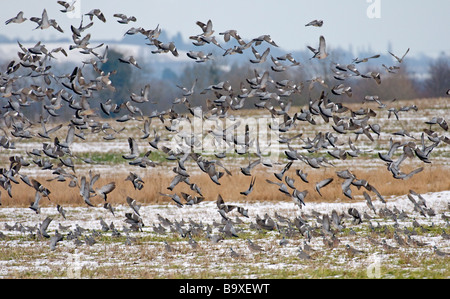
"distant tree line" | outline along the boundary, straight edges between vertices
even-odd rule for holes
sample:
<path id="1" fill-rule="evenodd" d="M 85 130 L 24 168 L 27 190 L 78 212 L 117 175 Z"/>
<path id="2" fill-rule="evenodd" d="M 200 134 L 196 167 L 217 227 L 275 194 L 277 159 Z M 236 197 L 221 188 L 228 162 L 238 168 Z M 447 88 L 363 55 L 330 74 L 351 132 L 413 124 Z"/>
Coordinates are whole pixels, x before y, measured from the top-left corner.
<path id="1" fill-rule="evenodd" d="M 414 78 L 409 71 L 407 61 L 402 63 L 401 67 L 390 72 L 384 67 L 374 63 L 357 65 L 360 72 L 380 72 L 381 84 L 359 77 L 349 78 L 342 82 L 334 78 L 334 74 L 331 70 L 334 64 L 340 61 L 340 55 L 338 51 L 325 62 L 319 62 L 303 58 L 300 66 L 294 66 L 281 73 L 270 72 L 271 79 L 275 81 L 289 79 L 294 84 L 301 84 L 300 92 L 289 95 L 293 105 L 306 105 L 310 99 L 318 97 L 323 89 L 327 91 L 327 95 L 330 99 L 341 102 L 362 102 L 366 95 L 377 95 L 381 100 L 406 99 L 411 99 L 447 96 L 446 92 L 450 87 L 450 57 L 443 54 L 429 62 L 427 77 L 423 78 Z M 201 93 L 207 87 L 226 80 L 231 86 L 236 97 L 240 93 L 242 87 L 248 87 L 245 80 L 254 76 L 255 72 L 260 73 L 270 69 L 269 62 L 256 66 L 250 63 L 239 63 L 235 62 L 231 64 L 224 58 L 219 57 L 203 63 L 188 63 L 181 73 L 177 74 L 168 68 L 164 69 L 162 76 L 154 76 L 151 65 L 143 64 L 140 70 L 129 64 L 120 63 L 118 59 L 124 55 L 110 48 L 108 62 L 97 66 L 106 73 L 112 72 L 110 78 L 115 88 L 115 92 L 103 90 L 90 99 L 93 107 L 99 107 L 92 101 L 105 102 L 108 98 L 119 105 L 123 104 L 130 100 L 131 93 L 139 94 L 146 84 L 150 84 L 150 100 L 140 106 L 144 115 L 149 115 L 154 111 L 160 111 L 171 108 L 175 99 L 184 97 L 180 86 L 191 88 L 195 81 L 195 94 L 189 98 L 192 106 L 205 105 L 208 100 L 214 100 L 209 93 Z M 65 74 L 75 66 L 68 63 L 52 63 L 52 71 L 56 74 Z M 351 86 L 351 94 L 334 95 L 331 91 L 332 87 L 342 83 L 347 86 Z M 33 103 L 30 109 L 26 110 L 32 120 L 34 111 L 40 113 L 42 109 L 42 103 Z M 20 80 L 16 82 L 24 87 L 28 84 L 41 84 L 31 77 L 27 80 Z M 244 108 L 255 108 L 256 99 L 248 98 L 244 104 Z M 83 68 L 86 79 L 94 79 L 95 73 L 88 68 Z M 69 116 L 73 113 L 68 106 L 57 112 L 63 116 Z M 61 85 L 55 82 L 55 90 L 61 89 Z M 278 92 L 274 87 L 269 86 L 269 91 Z M 25 75 L 27 70 L 19 70 Z M 1 69 L 6 69 L 6 62 Z M 7 103 L 0 99 L 0 104 Z M 99 110 L 99 115 L 105 116 Z M 181 105 L 176 105 L 179 110 Z"/>

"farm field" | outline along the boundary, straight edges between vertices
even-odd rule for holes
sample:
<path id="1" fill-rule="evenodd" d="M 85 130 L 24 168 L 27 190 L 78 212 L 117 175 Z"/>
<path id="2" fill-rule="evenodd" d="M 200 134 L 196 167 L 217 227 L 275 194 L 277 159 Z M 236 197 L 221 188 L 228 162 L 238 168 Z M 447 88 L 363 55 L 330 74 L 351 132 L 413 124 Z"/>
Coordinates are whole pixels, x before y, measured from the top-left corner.
<path id="1" fill-rule="evenodd" d="M 0 278 L 71 278 L 218 279 L 369 278 L 392 279 L 411 278 L 450 279 L 450 118 L 450 62 L 447 41 L 433 31 L 415 39 L 400 31 L 397 18 L 380 37 L 378 24 L 387 25 L 398 3 L 384 1 L 382 18 L 380 0 L 346 6 L 351 22 L 323 10 L 337 5 L 334 1 L 314 7 L 330 20 L 312 19 L 309 7 L 293 17 L 273 13 L 270 5 L 242 3 L 226 6 L 251 9 L 242 26 L 253 24 L 250 31 L 236 30 L 242 9 L 214 15 L 218 10 L 194 9 L 200 15 L 175 11 L 187 4 L 182 1 L 156 14 L 167 3 L 117 2 L 104 8 L 92 7 L 85 1 L 32 1 L 21 10 L 13 4 L 0 12 L 7 30 L 0 31 L 0 226 Z M 415 28 L 427 13 L 444 11 L 444 1 L 437 8 L 428 2 L 421 11 L 421 18 L 409 20 L 412 33 L 430 23 Z M 308 3 L 290 1 L 289 12 Z M 435 17 L 431 20 L 444 23 L 448 18 Z M 152 18 L 141 14 L 152 10 Z M 289 30 L 275 27 L 284 23 Z"/>
<path id="2" fill-rule="evenodd" d="M 132 165 L 121 156 L 128 152 L 127 135 L 138 138 L 140 122 L 126 124 L 124 130 L 112 141 L 89 139 L 78 146 L 73 144 L 73 154 L 91 158 L 99 164 L 75 164 L 76 176 L 100 174 L 96 185 L 101 186 L 112 181 L 116 182 L 116 189 L 108 195 L 108 201 L 114 208 L 114 215 L 103 207 L 104 200 L 94 197 L 92 207 L 86 205 L 79 193 L 79 188 L 70 188 L 67 181 L 52 180 L 51 171 L 41 169 L 36 165 L 22 168 L 21 172 L 39 181 L 51 191 L 50 200 L 42 198 L 39 214 L 29 208 L 36 195 L 32 188 L 21 181 L 13 186 L 11 199 L 6 192 L 2 193 L 0 253 L 1 276 L 5 278 L 71 277 L 92 278 L 370 278 L 449 278 L 448 257 L 437 256 L 434 247 L 449 253 L 450 181 L 444 179 L 450 172 L 447 144 L 443 144 L 432 153 L 432 163 L 426 165 L 423 171 L 405 180 L 394 179 L 368 140 L 359 139 L 358 147 L 366 144 L 367 154 L 341 161 L 328 155 L 331 165 L 318 169 L 310 169 L 299 160 L 284 174 L 295 179 L 297 188 L 309 192 L 301 209 L 274 185 L 267 184 L 265 180 L 276 180 L 274 175 L 284 167 L 286 160 L 281 159 L 270 168 L 259 164 L 251 175 L 256 178 L 253 192 L 248 197 L 239 193 L 247 189 L 251 178 L 240 173 L 240 165 L 248 164 L 247 157 L 235 154 L 220 161 L 231 172 L 220 179 L 221 185 L 214 184 L 207 175 L 198 170 L 194 161 L 186 162 L 186 169 L 191 173 L 190 180 L 202 187 L 203 201 L 197 204 L 179 207 L 168 197 L 160 195 L 170 193 L 167 189 L 175 175 L 171 168 L 176 167 L 176 161 L 167 160 L 164 152 L 154 150 L 152 156 L 158 165 L 144 168 Z M 413 117 L 396 121 L 388 118 L 382 110 L 375 120 L 385 128 L 376 142 L 377 152 L 387 151 L 390 133 L 406 126 L 412 136 L 419 138 L 425 121 L 435 113 L 446 114 L 449 108 L 446 100 L 442 99 L 424 100 L 401 103 L 420 107 Z M 353 188 L 352 199 L 345 196 L 341 189 L 342 179 L 335 174 L 348 168 L 359 179 L 367 180 L 383 195 L 384 203 L 371 194 L 375 211 L 368 206 L 363 195 L 365 188 Z M 219 193 L 226 204 L 242 207 L 249 212 L 247 218 L 234 209 L 227 214 L 236 231 L 234 235 L 224 229 L 226 222 L 218 212 L 216 200 Z M 131 230 L 125 214 L 133 212 L 126 200 L 127 196 L 136 199 L 143 227 Z M 332 176 L 335 181 L 318 194 L 311 183 L 302 182 L 296 173 L 296 169 L 307 171 L 310 182 L 316 182 Z M 14 153 L 25 157 L 39 144 L 32 139 L 16 145 Z M 331 216 L 333 211 L 339 215 L 340 225 L 324 233 L 322 223 L 324 215 Z M 327 124 L 313 126 L 299 125 L 298 132 L 313 136 Z M 410 189 L 422 196 L 426 203 L 421 212 L 410 199 Z M 143 178 L 143 188 L 138 190 L 126 178 L 132 171 Z M 52 219 L 47 229 L 50 238 L 41 237 L 38 228 L 47 216 Z M 192 193 L 189 184 L 175 185 L 175 193 Z M 349 212 L 350 207 L 360 212 L 362 223 L 356 224 Z M 313 248 L 306 259 L 299 256 L 299 249 L 306 245 Z M 423 166 L 423 162 L 411 160 L 405 167 L 408 171 Z M 262 247 L 260 253 L 249 250 L 248 239 Z M 51 251 L 51 239 L 57 234 L 62 234 L 62 239 Z M 357 254 L 347 252 L 346 244 L 363 251 Z M 58 204 L 64 208 L 66 219 L 55 209 Z M 274 225 L 270 227 L 261 226 L 261 219 Z M 383 241 L 395 249 L 383 248 Z M 142 148 L 146 147 L 147 140 L 139 142 Z M 62 131 L 58 133 L 62 140 L 66 132 Z M 231 255 L 231 247 L 240 257 Z M 299 152 L 309 153 L 298 146 Z M 170 135 L 161 138 L 169 140 Z M 172 250 L 165 248 L 168 243 Z"/>
<path id="3" fill-rule="evenodd" d="M 214 202 L 204 202 L 196 206 L 178 208 L 170 204 L 155 204 L 143 205 L 140 212 L 144 225 L 140 231 L 129 231 L 124 214 L 131 211 L 129 206 L 120 205 L 116 207 L 115 216 L 101 207 L 67 207 L 66 220 L 53 208 L 43 208 L 39 216 L 29 209 L 6 207 L 1 210 L 2 229 L 0 258 L 1 278 L 274 278 L 449 278 L 449 257 L 437 256 L 434 247 L 449 253 L 450 247 L 448 219 L 450 210 L 448 205 L 449 191 L 423 194 L 428 208 L 434 211 L 433 216 L 419 214 L 406 196 L 389 197 L 386 204 L 374 203 L 377 215 L 362 202 L 308 203 L 300 213 L 292 202 L 231 203 L 248 208 L 248 218 L 231 211 L 229 216 L 237 232 L 235 236 L 223 234 L 224 227 Z M 46 217 L 53 217 L 47 231 L 52 237 L 57 230 L 65 237 L 57 245 L 55 250 L 50 250 L 51 239 L 36 236 L 36 227 Z M 330 215 L 334 211 L 343 216 L 341 228 L 332 227 L 333 235 L 324 235 L 321 229 L 322 217 L 326 214 Z M 275 229 L 264 229 L 258 226 L 255 218 L 269 216 L 277 225 Z M 356 208 L 363 216 L 362 223 L 356 225 L 348 214 L 348 208 Z M 254 252 L 248 248 L 248 239 L 261 247 L 261 251 Z M 301 230 L 297 228 L 300 217 L 307 222 Z M 362 251 L 355 254 L 347 251 L 347 245 Z M 299 247 L 306 253 L 307 258 L 300 257 Z M 389 249 L 384 247 L 383 242 L 393 247 Z M 108 225 L 106 229 L 101 224 L 102 220 Z M 309 236 L 303 231 L 308 226 Z M 232 255 L 230 248 L 240 256 Z"/>

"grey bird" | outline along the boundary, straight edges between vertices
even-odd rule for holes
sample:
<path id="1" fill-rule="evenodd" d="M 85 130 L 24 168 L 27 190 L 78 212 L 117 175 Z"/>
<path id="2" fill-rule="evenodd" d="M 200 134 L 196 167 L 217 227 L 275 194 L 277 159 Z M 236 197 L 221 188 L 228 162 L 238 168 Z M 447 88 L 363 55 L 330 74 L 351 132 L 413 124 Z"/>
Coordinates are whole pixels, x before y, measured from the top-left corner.
<path id="1" fill-rule="evenodd" d="M 256 218 L 256 223 L 258 226 L 259 227 L 266 230 L 273 230 L 277 228 L 277 223 L 266 213 L 264 216 L 264 218 L 261 218 L 258 214 Z"/>
<path id="2" fill-rule="evenodd" d="M 319 41 L 319 48 L 317 49 L 307 46 L 309 50 L 313 52 L 314 54 L 312 58 L 311 56 L 311 59 L 315 58 L 319 59 L 323 59 L 327 57 L 328 55 L 328 53 L 326 51 L 326 45 L 325 38 L 322 36 L 320 36 Z"/>
<path id="3" fill-rule="evenodd" d="M 323 23 L 323 20 L 314 20 L 310 22 L 305 25 L 305 27 L 310 26 L 318 27 L 322 27 Z"/>
<path id="4" fill-rule="evenodd" d="M 150 135 L 150 131 L 151 117 L 150 119 L 146 119 L 144 122 L 144 128 L 140 130 L 145 134 L 139 138 L 144 139 L 145 139 L 149 137 Z"/>
<path id="5" fill-rule="evenodd" d="M 150 51 L 154 54 L 165 53 L 171 52 L 173 56 L 178 57 L 179 55 L 178 51 L 174 43 L 173 42 L 167 43 L 163 43 L 158 40 L 154 40 L 153 43 L 157 48 L 157 50 L 154 50 Z"/>
<path id="6" fill-rule="evenodd" d="M 230 253 L 230 257 L 234 258 L 238 258 L 242 257 L 242 254 L 237 253 L 232 247 L 229 247 Z"/>
<path id="7" fill-rule="evenodd" d="M 190 246 L 194 249 L 198 249 L 199 246 L 197 241 L 195 241 L 192 237 L 190 233 L 188 235 L 189 239 L 188 242 Z"/>
<path id="8" fill-rule="evenodd" d="M 105 232 L 109 231 L 110 229 L 110 228 L 107 224 L 103 219 L 104 218 L 100 217 L 100 224 L 102 228 L 102 231 Z"/>
<path id="9" fill-rule="evenodd" d="M 103 102 L 100 103 L 101 110 L 107 115 L 111 115 L 111 113 L 114 113 L 119 112 L 120 108 L 121 107 L 116 104 L 113 104 L 112 101 L 112 99 L 108 99 L 107 101 Z"/>
<path id="10" fill-rule="evenodd" d="M 279 187 L 279 189 L 278 190 L 284 194 L 290 196 L 290 193 L 287 187 L 284 183 L 274 182 L 268 179 L 266 179 L 266 182 L 272 184 L 278 185 Z"/>
<path id="11" fill-rule="evenodd" d="M 122 155 L 123 158 L 129 160 L 131 160 L 137 158 L 139 155 L 139 150 L 138 145 L 134 138 L 130 137 L 128 138 L 128 142 L 130 150 L 130 154 L 126 154 Z"/>
<path id="12" fill-rule="evenodd" d="M 393 153 L 401 146 L 401 143 L 399 142 L 393 142 L 392 138 L 390 138 L 389 145 L 389 149 L 387 154 L 383 154 L 379 152 L 378 154 L 380 158 L 381 159 L 386 162 L 393 162 L 392 157 Z"/>
<path id="13" fill-rule="evenodd" d="M 140 216 L 139 209 L 140 211 L 141 205 L 138 205 L 135 199 L 131 198 L 132 197 L 127 196 L 126 200 L 128 205 L 132 208 L 135 213 Z"/>
<path id="14" fill-rule="evenodd" d="M 358 224 L 362 223 L 362 219 L 360 214 L 358 210 L 355 208 L 349 208 L 347 213 L 353 217 L 353 224 Z"/>
<path id="15" fill-rule="evenodd" d="M 219 210 L 223 210 L 226 214 L 227 213 L 233 210 L 233 209 L 237 207 L 234 205 L 225 204 L 225 203 L 221 195 L 219 193 L 216 201 L 216 205 Z"/>
<path id="16" fill-rule="evenodd" d="M 333 231 L 331 229 L 331 225 L 330 220 L 328 214 L 324 214 L 322 217 L 322 232 L 326 235 L 330 235 L 330 236 L 334 235 Z"/>
<path id="17" fill-rule="evenodd" d="M 38 24 L 38 26 L 34 29 L 39 29 L 43 30 L 48 28 L 51 26 L 57 30 L 63 33 L 64 32 L 54 19 L 49 19 L 48 16 L 46 9 L 44 9 L 42 13 L 42 14 L 41 18 L 35 17 L 31 17 L 30 20 Z"/>
<path id="18" fill-rule="evenodd" d="M 66 212 L 61 205 L 57 204 L 57 210 L 61 215 L 65 220 L 66 218 Z"/>
<path id="19" fill-rule="evenodd" d="M 39 231 L 40 235 L 46 238 L 50 238 L 50 235 L 48 235 L 47 230 L 50 223 L 50 222 L 54 219 L 48 216 L 47 216 L 42 223 L 41 223 L 39 227 Z"/>
<path id="20" fill-rule="evenodd" d="M 292 195 L 292 199 L 296 205 L 298 205 L 301 209 L 302 207 L 302 205 L 306 205 L 304 201 L 304 200 L 308 194 L 308 190 L 301 191 L 301 192 L 296 189 L 294 189 Z"/>
<path id="21" fill-rule="evenodd" d="M 64 142 L 59 142 L 58 145 L 65 148 L 69 148 L 72 144 L 74 140 L 75 134 L 75 126 L 71 125 L 69 125 L 69 128 L 67 132 L 66 137 Z"/>
<path id="22" fill-rule="evenodd" d="M 333 178 L 329 178 L 325 179 L 317 183 L 316 182 L 315 189 L 319 194 L 321 197 L 322 195 L 320 191 L 320 189 L 326 186 L 332 182 L 333 180 Z"/>
<path id="23" fill-rule="evenodd" d="M 202 29 L 203 33 L 200 35 L 207 36 L 211 36 L 214 32 L 213 28 L 212 30 L 213 25 L 211 20 L 208 20 L 206 24 L 200 21 L 197 21 L 196 24 L 197 25 Z"/>
<path id="24" fill-rule="evenodd" d="M 435 254 L 440 257 L 446 257 L 450 256 L 450 253 L 444 252 L 439 249 L 438 249 L 436 245 L 434 245 L 433 248 Z"/>
<path id="25" fill-rule="evenodd" d="M 303 182 L 308 183 L 310 182 L 307 180 L 307 176 L 308 174 L 303 172 L 301 169 L 297 169 L 296 172 L 297 175 L 301 178 Z"/>
<path id="26" fill-rule="evenodd" d="M 255 57 L 255 59 L 250 59 L 250 62 L 256 64 L 260 63 L 264 63 L 266 61 L 267 57 L 270 52 L 270 48 L 268 48 L 261 54 L 252 46 L 251 48 L 253 53 Z"/>
<path id="27" fill-rule="evenodd" d="M 182 90 L 183 90 L 183 96 L 187 97 L 192 95 L 194 92 L 194 90 L 198 80 L 198 78 L 196 78 L 190 89 L 187 88 L 183 86 L 177 84 L 176 86 Z"/>
<path id="28" fill-rule="evenodd" d="M 282 181 L 282 179 L 284 175 L 285 172 L 288 171 L 293 163 L 292 161 L 290 162 L 288 162 L 285 166 L 281 171 L 282 172 L 276 173 L 274 173 L 275 177 L 279 180 Z"/>
<path id="29" fill-rule="evenodd" d="M 287 237 L 283 236 L 281 240 L 279 241 L 279 245 L 281 246 L 285 246 L 285 245 L 289 244 L 289 240 L 285 238 Z"/>
<path id="30" fill-rule="evenodd" d="M 175 251 L 175 250 L 167 241 L 163 241 L 165 250 L 166 252 L 171 253 Z"/>
<path id="31" fill-rule="evenodd" d="M 75 10 L 75 4 L 77 0 L 75 0 L 70 3 L 65 1 L 57 1 L 57 3 L 65 7 L 64 8 L 59 11 L 66 13 L 66 12 L 70 12 Z"/>
<path id="32" fill-rule="evenodd" d="M 132 16 L 128 17 L 127 15 L 120 13 L 115 13 L 113 16 L 119 19 L 116 21 L 121 24 L 128 24 L 130 22 L 136 22 L 137 20 L 138 19 L 134 16 Z"/>
<path id="33" fill-rule="evenodd" d="M 359 250 L 353 247 L 348 244 L 346 244 L 346 249 L 347 253 L 351 256 L 355 256 L 354 255 L 365 253 L 364 252 L 363 250 Z"/>
<path id="34" fill-rule="evenodd" d="M 89 16 L 90 20 L 92 21 L 95 15 L 98 19 L 105 23 L 106 21 L 106 19 L 104 15 L 100 9 L 92 9 L 92 10 L 85 14 L 85 15 Z"/>
<path id="35" fill-rule="evenodd" d="M 131 226 L 142 231 L 142 228 L 144 225 L 142 218 L 138 215 L 134 213 L 125 213 L 125 215 L 126 219 L 124 221 L 127 223 L 133 225 Z"/>
<path id="36" fill-rule="evenodd" d="M 249 218 L 248 213 L 248 209 L 246 209 L 240 206 L 238 206 L 237 209 L 238 213 L 239 213 L 243 216 Z"/>
<path id="37" fill-rule="evenodd" d="M 87 234 L 84 238 L 85 244 L 91 246 L 95 244 L 96 242 L 95 238 L 92 236 L 87 236 Z"/>
<path id="38" fill-rule="evenodd" d="M 437 124 L 443 129 L 446 131 L 448 131 L 448 124 L 444 118 L 440 117 L 432 117 L 432 119 L 428 121 L 425 121 L 425 123 L 430 125 L 430 129 L 431 127 L 431 125 Z"/>
<path id="39" fill-rule="evenodd" d="M 115 212 L 114 214 L 115 209 L 113 207 L 110 203 L 104 203 L 103 207 L 108 210 L 114 215 L 112 216 L 115 216 Z"/>
<path id="40" fill-rule="evenodd" d="M 222 231 L 226 236 L 233 237 L 239 237 L 237 233 L 236 229 L 233 224 L 232 221 L 227 221 L 225 226 Z"/>
<path id="41" fill-rule="evenodd" d="M 181 198 L 176 194 L 165 194 L 160 192 L 159 194 L 163 196 L 169 197 L 175 202 L 177 206 L 181 208 L 182 206 L 183 208 L 183 203 L 181 202 Z"/>
<path id="42" fill-rule="evenodd" d="M 130 56 L 126 59 L 119 57 L 118 59 L 121 63 L 130 64 L 138 68 L 139 69 L 141 69 L 141 66 L 139 65 L 134 57 L 135 56 Z"/>
<path id="43" fill-rule="evenodd" d="M 41 193 L 38 191 L 37 190 L 35 194 L 35 198 L 34 200 L 31 204 L 29 208 L 36 212 L 36 214 L 38 214 L 40 213 L 40 209 L 39 202 L 41 199 Z"/>
<path id="44" fill-rule="evenodd" d="M 115 182 L 111 182 L 105 185 L 100 188 L 96 189 L 96 194 L 106 201 L 107 199 L 107 195 L 113 191 L 116 187 L 116 186 Z"/>
<path id="45" fill-rule="evenodd" d="M 256 38 L 252 39 L 252 42 L 254 42 L 256 46 L 260 45 L 261 43 L 265 41 L 266 42 L 273 46 L 278 47 L 278 45 L 274 42 L 270 36 L 271 35 L 264 34 L 266 35 L 262 35 Z"/>
<path id="46" fill-rule="evenodd" d="M 374 207 L 370 196 L 367 192 L 363 191 L 363 195 L 366 201 L 367 206 L 376 214 L 376 210 L 375 207 Z"/>
<path id="47" fill-rule="evenodd" d="M 418 204 L 423 205 L 425 207 L 427 207 L 427 205 L 424 197 L 422 196 L 413 190 L 411 188 L 409 191 L 410 194 L 418 197 Z"/>
<path id="48" fill-rule="evenodd" d="M 381 56 L 378 54 L 368 57 L 366 57 L 361 59 L 357 58 L 356 58 L 352 61 L 357 64 L 360 63 L 366 62 L 370 59 L 380 58 L 379 57 Z"/>
<path id="49" fill-rule="evenodd" d="M 93 206 L 93 205 L 90 200 L 90 196 L 91 197 L 89 184 L 86 180 L 86 176 L 82 176 L 80 182 L 80 192 L 79 192 L 86 204 L 90 205 L 88 206 Z"/>
<path id="50" fill-rule="evenodd" d="M 203 51 L 189 51 L 189 52 L 185 54 L 190 58 L 194 60 L 198 63 L 205 62 L 210 59 L 210 58 L 212 55 L 212 53 L 205 54 Z"/>
<path id="51" fill-rule="evenodd" d="M 299 248 L 298 251 L 299 252 L 297 256 L 301 259 L 307 260 L 311 260 L 313 258 L 301 248 Z"/>
<path id="52" fill-rule="evenodd" d="M 136 173 L 130 172 L 130 173 L 125 180 L 126 181 L 131 181 L 135 190 L 140 190 L 143 188 L 144 184 L 144 182 L 142 178 L 138 175 Z"/>
<path id="53" fill-rule="evenodd" d="M 388 52 L 400 63 L 404 62 L 403 61 L 403 60 L 410 50 L 410 48 L 408 48 L 401 58 L 397 56 L 391 52 Z"/>
<path id="54" fill-rule="evenodd" d="M 398 231 L 395 231 L 394 234 L 394 239 L 400 247 L 401 246 L 408 246 L 407 242 L 396 232 Z"/>
<path id="55" fill-rule="evenodd" d="M 337 211 L 333 209 L 331 215 L 332 223 L 337 230 L 340 231 L 344 229 L 345 228 L 342 224 L 342 222 L 341 218 L 337 213 Z"/>
<path id="56" fill-rule="evenodd" d="M 5 25 L 7 25 L 13 23 L 19 24 L 22 23 L 28 19 L 23 16 L 24 15 L 23 11 L 20 11 L 16 16 L 5 21 Z"/>
<path id="57" fill-rule="evenodd" d="M 53 235 L 50 239 L 50 250 L 54 251 L 56 248 L 56 244 L 61 241 L 63 240 L 63 235 L 58 232 L 58 230 L 55 230 L 55 235 Z"/>
<path id="58" fill-rule="evenodd" d="M 240 168 L 242 173 L 247 176 L 251 176 L 251 170 L 256 166 L 261 163 L 261 158 L 250 163 L 249 164 L 247 167 L 242 167 Z"/>
<path id="59" fill-rule="evenodd" d="M 146 84 L 143 89 L 142 88 L 140 94 L 137 94 L 133 92 L 131 93 L 130 98 L 133 102 L 140 103 L 148 102 L 150 99 L 149 100 L 150 90 L 150 84 Z"/>
<path id="60" fill-rule="evenodd" d="M 157 131 L 155 129 L 154 131 L 154 139 L 148 143 L 153 147 L 153 148 L 158 149 L 158 144 L 161 139 L 161 136 L 155 132 Z"/>
<path id="61" fill-rule="evenodd" d="M 248 247 L 250 251 L 258 253 L 259 252 L 261 252 L 265 250 L 259 245 L 254 243 L 249 239 L 247 239 Z"/>
<path id="62" fill-rule="evenodd" d="M 285 179 L 286 184 L 291 188 L 294 189 L 296 189 L 295 184 L 294 186 L 295 181 L 294 179 L 288 176 L 286 176 Z"/>
<path id="63" fill-rule="evenodd" d="M 240 194 L 247 196 L 253 191 L 254 186 L 256 179 L 256 177 L 252 177 L 249 188 L 245 191 L 240 192 Z"/>
<path id="64" fill-rule="evenodd" d="M 167 188 L 167 189 L 172 191 L 178 183 L 183 182 L 183 181 L 186 182 L 187 178 L 187 176 L 181 174 L 177 174 L 172 180 L 170 184 Z M 174 168 L 175 170 L 177 169 L 175 168 Z"/>

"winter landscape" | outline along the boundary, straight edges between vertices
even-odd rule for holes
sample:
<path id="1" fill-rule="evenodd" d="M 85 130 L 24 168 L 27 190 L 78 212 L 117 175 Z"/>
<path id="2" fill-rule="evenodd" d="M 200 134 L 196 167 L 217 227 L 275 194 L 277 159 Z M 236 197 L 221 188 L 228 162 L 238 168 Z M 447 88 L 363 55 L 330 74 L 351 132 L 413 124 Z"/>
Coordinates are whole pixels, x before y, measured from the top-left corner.
<path id="1" fill-rule="evenodd" d="M 141 22 L 132 9 L 111 14 L 95 3 L 54 1 L 40 5 L 38 15 L 27 13 L 26 7 L 18 7 L 0 28 L 0 36 L 13 26 L 26 26 L 23 32 L 52 32 L 61 39 L 38 40 L 2 37 L 0 92 L 0 278 L 340 278 L 450 278 L 450 139 L 448 125 L 450 90 L 450 59 L 445 49 L 435 57 L 414 56 L 410 47 L 394 53 L 391 48 L 383 52 L 365 50 L 357 54 L 334 46 L 321 31 L 327 24 L 327 19 L 305 20 L 301 30 L 316 33 L 305 49 L 289 52 L 267 32 L 245 37 L 236 26 L 222 27 L 209 18 L 182 25 L 193 29 L 188 37 L 167 35 L 164 24 Z M 91 30 L 109 24 L 123 28 L 121 42 L 97 39 Z M 368 7 L 367 17 L 376 12 L 378 6 Z"/>

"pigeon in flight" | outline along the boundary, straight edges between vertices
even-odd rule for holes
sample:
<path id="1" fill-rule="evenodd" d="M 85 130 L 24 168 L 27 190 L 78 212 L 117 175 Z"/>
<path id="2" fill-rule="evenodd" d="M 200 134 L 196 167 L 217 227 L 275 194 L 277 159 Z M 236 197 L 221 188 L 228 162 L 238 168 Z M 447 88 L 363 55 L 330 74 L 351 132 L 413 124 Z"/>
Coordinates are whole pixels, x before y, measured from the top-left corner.
<path id="1" fill-rule="evenodd" d="M 67 12 L 71 12 L 75 10 L 75 3 L 78 1 L 76 0 L 75 0 L 70 3 L 65 1 L 57 1 L 57 3 L 65 7 L 64 8 L 59 11 L 66 13 Z"/>
<path id="2" fill-rule="evenodd" d="M 403 60 L 410 50 L 410 49 L 409 47 L 401 58 L 397 56 L 391 52 L 388 52 L 400 63 L 404 62 L 403 61 Z"/>
<path id="3" fill-rule="evenodd" d="M 19 24 L 22 23 L 28 19 L 23 16 L 24 15 L 23 11 L 21 11 L 14 17 L 9 19 L 5 22 L 5 26 L 6 25 L 13 23 Z"/>
<path id="4" fill-rule="evenodd" d="M 309 50 L 313 52 L 314 54 L 312 58 L 311 59 L 315 58 L 319 59 L 323 59 L 327 57 L 328 55 L 328 53 L 326 51 L 326 45 L 325 38 L 322 36 L 320 36 L 319 41 L 319 48 L 317 49 L 310 47 L 312 46 L 307 46 Z"/>
<path id="5" fill-rule="evenodd" d="M 140 216 L 139 210 L 141 207 L 141 205 L 138 205 L 135 199 L 131 198 L 132 197 L 127 196 L 126 200 L 128 204 L 133 210 L 136 214 Z"/>
<path id="6" fill-rule="evenodd" d="M 103 199 L 106 201 L 107 199 L 107 195 L 111 192 L 116 188 L 116 186 L 115 182 L 111 182 L 105 185 L 100 188 L 96 189 L 96 193 Z"/>
<path id="7" fill-rule="evenodd" d="M 116 21 L 121 24 L 128 24 L 130 22 L 135 22 L 137 21 L 136 17 L 132 16 L 129 17 L 124 14 L 118 13 L 114 14 L 113 16 L 119 19 Z"/>
<path id="8" fill-rule="evenodd" d="M 316 182 L 315 189 L 319 194 L 321 197 L 322 195 L 320 191 L 320 189 L 326 186 L 332 182 L 333 180 L 333 178 L 329 178 L 325 179 L 317 183 Z"/>
<path id="9" fill-rule="evenodd" d="M 323 23 L 323 20 L 314 20 L 310 22 L 305 25 L 305 27 L 310 26 L 318 27 L 322 27 Z"/>
<path id="10" fill-rule="evenodd" d="M 256 177 L 253 177 L 251 180 L 249 188 L 245 191 L 240 192 L 240 194 L 247 196 L 253 191 L 254 186 L 256 179 Z"/>

